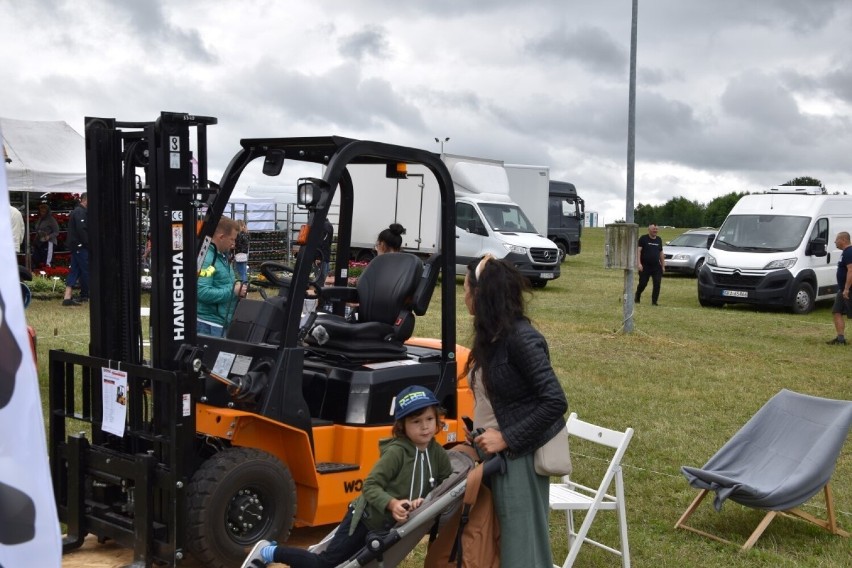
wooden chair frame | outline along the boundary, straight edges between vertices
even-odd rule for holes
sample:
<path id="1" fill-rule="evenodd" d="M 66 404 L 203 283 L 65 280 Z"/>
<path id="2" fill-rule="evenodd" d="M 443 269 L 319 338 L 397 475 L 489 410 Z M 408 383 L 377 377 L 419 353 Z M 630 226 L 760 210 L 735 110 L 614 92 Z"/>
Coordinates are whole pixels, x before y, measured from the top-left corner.
<path id="1" fill-rule="evenodd" d="M 849 533 L 841 529 L 837 524 L 832 491 L 828 482 L 823 489 L 826 506 L 827 519 L 821 519 L 810 514 L 797 507 L 792 509 L 781 511 L 769 510 L 752 533 L 741 547 L 740 551 L 747 551 L 751 549 L 772 521 L 777 515 L 799 518 L 811 523 L 835 535 L 849 537 Z M 675 528 L 684 529 L 723 543 L 739 546 L 738 544 L 720 537 L 685 524 L 687 520 L 697 509 L 710 490 L 700 490 L 698 495 L 675 524 Z"/>

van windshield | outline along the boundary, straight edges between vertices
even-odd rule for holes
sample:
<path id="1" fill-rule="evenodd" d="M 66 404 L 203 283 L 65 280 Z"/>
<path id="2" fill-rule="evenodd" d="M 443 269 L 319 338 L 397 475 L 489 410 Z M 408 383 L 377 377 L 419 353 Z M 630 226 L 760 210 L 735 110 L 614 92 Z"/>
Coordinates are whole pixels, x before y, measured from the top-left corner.
<path id="1" fill-rule="evenodd" d="M 768 253 L 773 252 L 787 252 L 795 250 L 801 242 L 810 222 L 810 217 L 776 215 L 730 215 L 720 229 L 713 246 L 718 249 Z"/>
<path id="2" fill-rule="evenodd" d="M 480 208 L 485 217 L 488 224 L 494 231 L 501 232 L 532 233 L 538 233 L 533 225 L 518 206 L 513 204 L 491 203 L 480 203 Z"/>

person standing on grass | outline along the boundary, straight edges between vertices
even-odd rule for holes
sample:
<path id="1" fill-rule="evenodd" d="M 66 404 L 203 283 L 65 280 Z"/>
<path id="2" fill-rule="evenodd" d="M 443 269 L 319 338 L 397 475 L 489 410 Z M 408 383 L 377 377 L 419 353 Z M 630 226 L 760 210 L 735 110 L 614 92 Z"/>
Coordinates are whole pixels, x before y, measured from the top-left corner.
<path id="1" fill-rule="evenodd" d="M 60 232 L 58 223 L 52 213 L 47 203 L 42 203 L 38 205 L 39 216 L 34 229 L 37 234 L 37 241 L 34 247 L 32 266 L 36 268 L 43 265 L 48 267 L 52 266 L 54 250 L 58 243 L 57 238 Z"/>
<path id="2" fill-rule="evenodd" d="M 77 306 L 89 300 L 89 239 L 87 219 L 87 193 L 81 193 L 79 204 L 70 215 L 68 223 L 66 243 L 71 253 L 70 271 L 66 281 L 66 286 L 62 306 Z M 80 286 L 80 293 L 79 300 L 72 298 L 73 288 L 78 282 Z"/>
<path id="3" fill-rule="evenodd" d="M 250 236 L 246 222 L 240 218 L 237 222 L 239 229 L 235 240 L 234 253 L 235 269 L 240 281 L 244 283 L 248 282 L 248 263 L 250 244 Z"/>
<path id="4" fill-rule="evenodd" d="M 635 303 L 640 303 L 642 293 L 651 279 L 653 284 L 652 293 L 652 305 L 658 305 L 662 276 L 665 271 L 665 259 L 662 240 L 658 235 L 658 225 L 651 223 L 648 228 L 648 234 L 639 238 L 637 252 L 637 266 L 639 273 L 639 280 L 635 295 Z"/>
<path id="5" fill-rule="evenodd" d="M 485 429 L 472 440 L 480 451 L 487 454 L 503 452 L 507 459 L 507 473 L 490 478 L 494 507 L 501 527 L 500 562 L 504 567 L 553 568 L 549 536 L 549 478 L 538 474 L 534 467 L 534 453 L 565 427 L 564 414 L 568 407 L 567 399 L 550 362 L 547 341 L 531 324 L 524 311 L 527 281 L 511 263 L 487 255 L 469 264 L 464 283 L 464 302 L 473 319 L 474 334 L 471 351 L 465 369 L 475 398 L 473 423 L 475 430 Z"/>
<path id="6" fill-rule="evenodd" d="M 21 245 L 25 236 L 25 228 L 22 213 L 10 204 L 11 225 L 13 236 L 13 241 L 15 245 L 15 253 L 20 252 Z"/>
<path id="7" fill-rule="evenodd" d="M 235 273 L 229 261 L 230 252 L 234 247 L 238 231 L 238 222 L 223 216 L 217 226 L 198 275 L 197 306 L 197 333 L 223 338 L 225 330 L 229 324 L 238 298 L 245 297 L 247 287 L 241 282 L 235 280 Z"/>
<path id="8" fill-rule="evenodd" d="M 827 342 L 830 345 L 846 345 L 844 313 L 847 318 L 852 318 L 852 300 L 850 300 L 850 289 L 852 289 L 852 242 L 850 242 L 850 233 L 844 231 L 838 233 L 835 240 L 835 244 L 842 252 L 838 263 L 837 274 L 838 289 L 832 310 L 836 334 L 835 338 Z"/>

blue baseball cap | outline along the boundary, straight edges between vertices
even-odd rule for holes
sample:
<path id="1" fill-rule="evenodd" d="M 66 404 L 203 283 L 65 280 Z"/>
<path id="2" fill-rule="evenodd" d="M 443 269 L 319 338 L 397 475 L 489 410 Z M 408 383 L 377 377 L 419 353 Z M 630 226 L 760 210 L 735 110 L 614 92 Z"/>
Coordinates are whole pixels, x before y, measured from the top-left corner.
<path id="1" fill-rule="evenodd" d="M 439 403 L 432 391 L 427 388 L 415 385 L 404 388 L 394 400 L 394 404 L 391 413 L 397 421 L 412 413 L 421 409 L 431 406 L 437 406 Z"/>

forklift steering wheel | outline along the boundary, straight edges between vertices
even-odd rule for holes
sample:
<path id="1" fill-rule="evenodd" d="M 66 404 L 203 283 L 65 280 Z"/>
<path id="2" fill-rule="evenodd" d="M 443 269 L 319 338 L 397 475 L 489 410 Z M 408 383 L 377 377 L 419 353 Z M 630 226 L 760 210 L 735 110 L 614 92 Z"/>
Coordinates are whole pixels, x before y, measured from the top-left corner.
<path id="1" fill-rule="evenodd" d="M 272 284 L 280 288 L 288 289 L 292 280 L 294 271 L 292 267 L 275 261 L 266 261 L 261 264 L 260 269 L 262 275 Z M 283 272 L 286 276 L 282 274 Z"/>
<path id="2" fill-rule="evenodd" d="M 284 289 L 288 289 L 292 281 L 294 273 L 293 267 L 285 264 L 273 261 L 265 261 L 260 265 L 260 270 L 264 277 L 273 285 Z M 318 281 L 319 270 L 312 266 L 309 276 L 308 287 L 312 287 L 319 293 L 321 285 Z"/>

